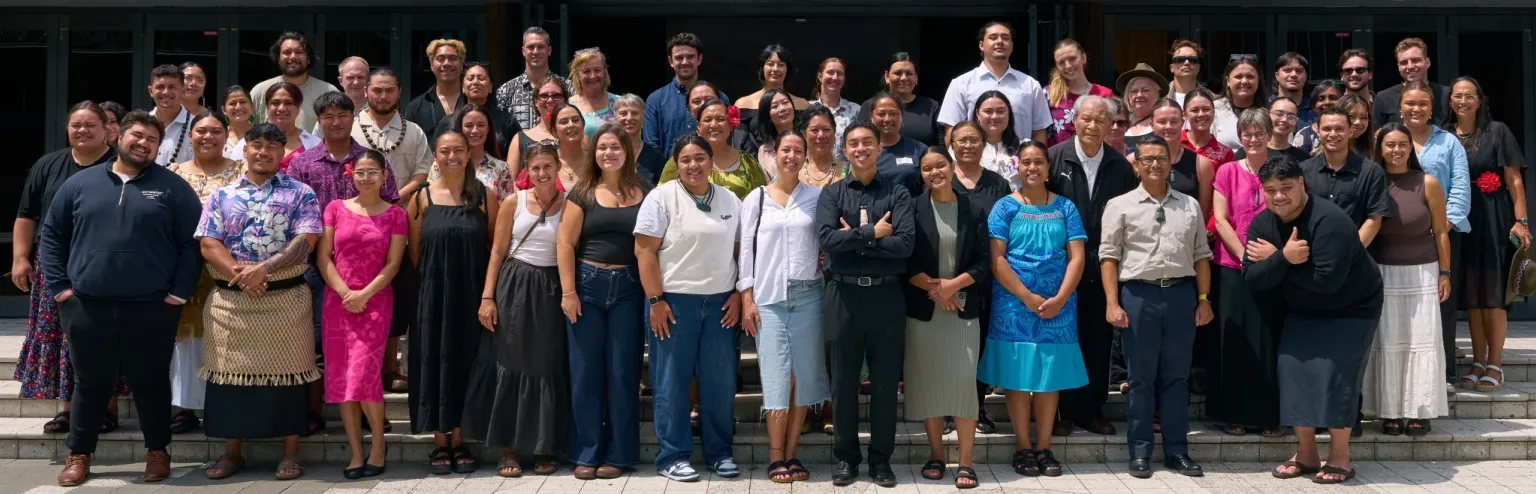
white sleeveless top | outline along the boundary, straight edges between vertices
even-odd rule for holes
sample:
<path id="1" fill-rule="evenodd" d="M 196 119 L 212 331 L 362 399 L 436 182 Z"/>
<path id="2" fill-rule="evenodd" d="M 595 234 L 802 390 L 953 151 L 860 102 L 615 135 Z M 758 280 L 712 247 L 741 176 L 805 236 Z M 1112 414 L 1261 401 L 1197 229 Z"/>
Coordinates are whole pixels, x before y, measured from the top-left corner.
<path id="1" fill-rule="evenodd" d="M 534 201 L 528 190 L 519 190 L 517 194 L 518 208 L 514 221 L 509 251 L 512 258 L 538 267 L 553 267 L 557 265 L 556 248 L 556 234 L 560 218 L 564 211 L 546 217 L 544 222 L 540 223 L 538 214 L 531 213 L 530 203 Z"/>

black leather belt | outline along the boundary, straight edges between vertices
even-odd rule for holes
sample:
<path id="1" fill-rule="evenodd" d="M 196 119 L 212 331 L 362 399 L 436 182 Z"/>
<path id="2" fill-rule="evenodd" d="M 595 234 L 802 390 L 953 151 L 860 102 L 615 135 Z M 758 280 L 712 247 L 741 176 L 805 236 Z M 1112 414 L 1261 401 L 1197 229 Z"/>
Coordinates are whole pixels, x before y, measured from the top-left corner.
<path id="1" fill-rule="evenodd" d="M 872 277 L 868 276 L 848 276 L 828 273 L 827 277 L 833 281 L 865 287 L 874 286 L 898 281 L 898 276 L 876 276 Z"/>
<path id="2" fill-rule="evenodd" d="M 1139 283 L 1156 286 L 1163 288 L 1174 287 L 1194 279 L 1191 277 L 1179 277 L 1177 278 L 1168 278 L 1152 280 L 1142 280 L 1138 279 L 1132 280 L 1128 280 Z"/>
<path id="3" fill-rule="evenodd" d="M 303 275 L 290 278 L 279 280 L 268 281 L 266 289 L 269 292 L 299 287 L 306 284 Z M 221 289 L 239 291 L 243 291 L 240 287 L 233 285 L 228 281 L 215 279 L 214 282 L 216 287 Z"/>

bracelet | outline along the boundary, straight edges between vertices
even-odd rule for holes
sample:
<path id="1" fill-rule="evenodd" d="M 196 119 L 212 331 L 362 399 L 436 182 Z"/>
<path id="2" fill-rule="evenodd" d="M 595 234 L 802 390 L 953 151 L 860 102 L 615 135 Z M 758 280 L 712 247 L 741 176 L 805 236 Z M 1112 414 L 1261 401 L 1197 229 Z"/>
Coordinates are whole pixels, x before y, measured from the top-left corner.
<path id="1" fill-rule="evenodd" d="M 1440 276 L 1452 277 L 1452 272 L 1448 270 L 1440 270 L 1439 272 Z"/>
<path id="2" fill-rule="evenodd" d="M 573 290 L 573 291 L 562 293 L 562 298 L 566 296 L 569 296 L 577 294 L 577 291 Z"/>
<path id="3" fill-rule="evenodd" d="M 481 297 L 481 300 L 494 300 L 494 297 Z"/>

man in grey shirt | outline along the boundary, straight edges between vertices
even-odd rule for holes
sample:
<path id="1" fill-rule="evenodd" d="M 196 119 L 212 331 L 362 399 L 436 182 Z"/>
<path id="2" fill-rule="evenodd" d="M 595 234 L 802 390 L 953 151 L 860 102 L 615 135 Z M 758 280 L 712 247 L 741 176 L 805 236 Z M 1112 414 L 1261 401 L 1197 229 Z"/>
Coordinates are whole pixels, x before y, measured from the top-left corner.
<path id="1" fill-rule="evenodd" d="M 273 85 L 286 81 L 298 86 L 304 100 L 299 104 L 300 112 L 295 125 L 301 129 L 314 129 L 317 122 L 316 116 L 313 110 L 313 102 L 322 94 L 339 91 L 334 85 L 310 76 L 308 71 L 314 61 L 313 52 L 306 39 L 297 32 L 290 31 L 282 33 L 271 47 L 269 54 L 272 60 L 281 69 L 281 75 L 262 82 L 253 87 L 249 95 L 252 101 L 256 123 L 266 123 L 266 93 Z"/>

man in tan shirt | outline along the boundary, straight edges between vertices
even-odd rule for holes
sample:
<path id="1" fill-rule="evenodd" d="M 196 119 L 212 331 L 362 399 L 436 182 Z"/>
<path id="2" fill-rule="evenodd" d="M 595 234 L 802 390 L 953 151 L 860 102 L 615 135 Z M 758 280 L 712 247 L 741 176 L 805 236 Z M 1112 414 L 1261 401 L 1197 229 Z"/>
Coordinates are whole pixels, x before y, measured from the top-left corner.
<path id="1" fill-rule="evenodd" d="M 424 184 L 432 161 L 431 145 L 420 127 L 402 118 L 399 108 L 400 95 L 397 76 L 389 68 L 377 68 L 370 74 L 367 89 L 368 107 L 358 114 L 352 130 L 352 138 L 363 145 L 385 155 L 399 187 L 399 197 L 406 198 Z"/>
<path id="2" fill-rule="evenodd" d="M 1164 439 L 1165 467 L 1187 476 L 1202 476 L 1201 467 L 1188 456 L 1188 377 L 1196 328 L 1214 318 L 1207 297 L 1210 280 L 1209 262 L 1212 257 L 1198 200 L 1170 189 L 1168 182 L 1171 165 L 1168 141 L 1151 135 L 1138 143 L 1135 155 L 1140 187 L 1110 200 L 1104 212 L 1099 253 L 1101 274 L 1107 303 L 1106 320 L 1121 329 L 1129 378 L 1127 412 L 1130 453 L 1129 475 L 1150 479 L 1154 418 L 1160 414 Z"/>

